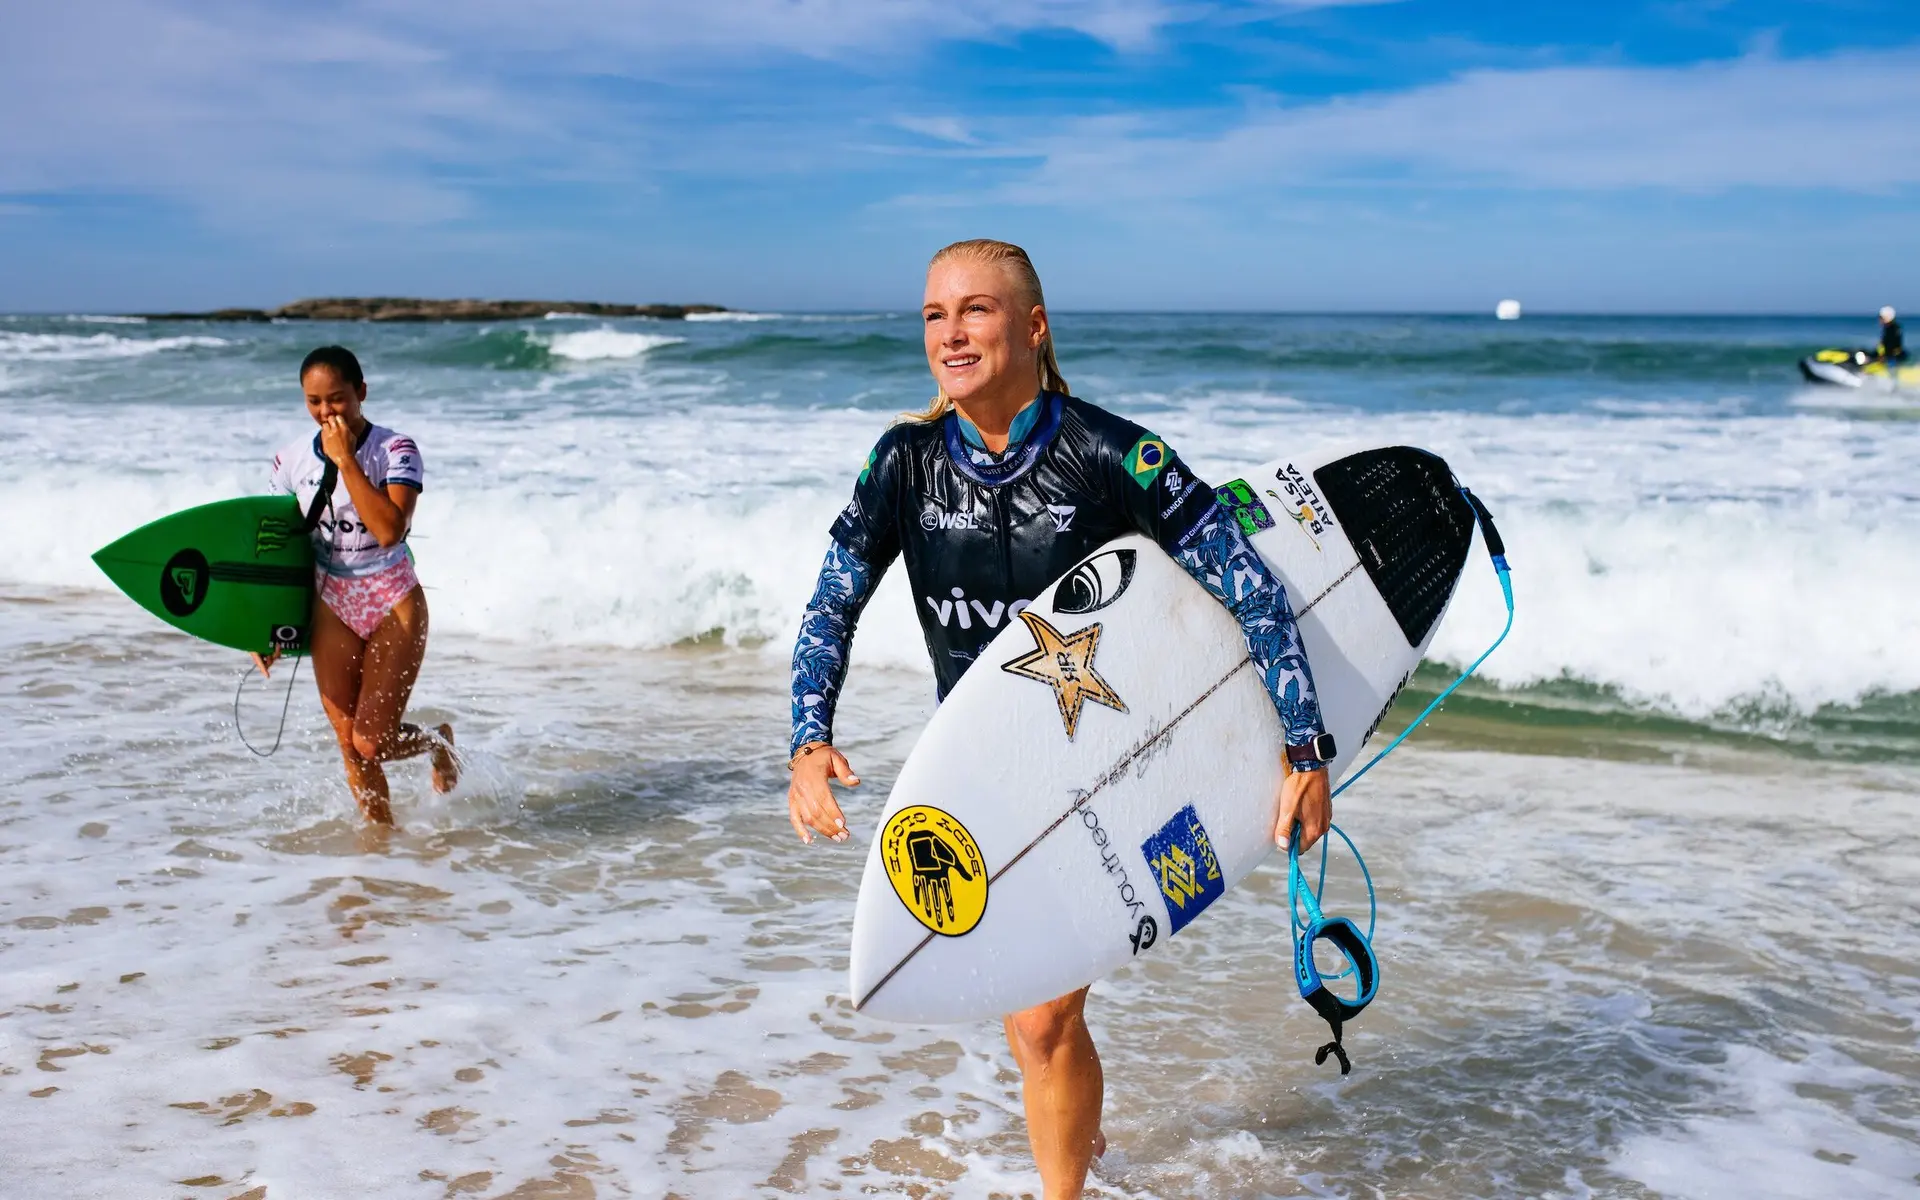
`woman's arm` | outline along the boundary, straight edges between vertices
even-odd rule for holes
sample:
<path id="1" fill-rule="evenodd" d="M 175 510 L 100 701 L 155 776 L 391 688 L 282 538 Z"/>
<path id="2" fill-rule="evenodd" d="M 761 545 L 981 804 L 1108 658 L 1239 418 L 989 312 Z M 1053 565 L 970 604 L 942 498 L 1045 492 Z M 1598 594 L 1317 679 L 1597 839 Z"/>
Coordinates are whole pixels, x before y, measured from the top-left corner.
<path id="1" fill-rule="evenodd" d="M 355 455 L 355 436 L 343 417 L 336 417 L 327 421 L 321 428 L 322 450 L 338 469 L 340 480 L 346 487 L 361 521 L 382 547 L 393 547 L 405 539 L 418 495 L 417 489 L 397 482 L 382 488 L 368 478 Z"/>
<path id="2" fill-rule="evenodd" d="M 1245 637 L 1250 655 L 1279 713 L 1288 745 L 1298 746 L 1324 731 L 1310 668 L 1282 582 L 1265 566 L 1231 512 L 1161 437 L 1129 422 L 1115 421 L 1105 433 L 1108 491 L 1138 530 L 1152 538 L 1235 616 Z M 1306 761 L 1295 764 L 1309 771 L 1322 764 Z"/>
<path id="3" fill-rule="evenodd" d="M 1119 422 L 1108 431 L 1108 488 L 1139 531 L 1151 537 L 1237 618 L 1255 664 L 1279 714 L 1288 746 L 1299 746 L 1325 731 L 1311 672 L 1283 584 L 1263 563 L 1234 518 L 1213 493 L 1159 437 L 1129 422 Z M 1327 765 L 1312 758 L 1290 763 L 1284 751 L 1280 756 L 1283 776 L 1274 836 L 1284 847 L 1297 823 L 1302 829 L 1301 849 L 1312 846 L 1332 822 Z"/>
<path id="4" fill-rule="evenodd" d="M 1252 658 L 1280 716 L 1289 746 L 1303 744 L 1324 730 L 1310 667 L 1283 584 L 1262 561 L 1229 511 L 1216 502 L 1168 552 L 1233 614 L 1241 627 Z M 1299 768 L 1313 769 L 1318 763 L 1298 763 Z"/>
<path id="5" fill-rule="evenodd" d="M 871 450 L 856 479 L 852 499 L 832 524 L 830 544 L 813 594 L 803 618 L 793 657 L 789 805 L 789 818 L 801 840 L 811 842 L 813 831 L 840 842 L 848 837 L 842 813 L 828 783 L 831 778 L 853 787 L 860 782 L 844 756 L 831 745 L 834 709 L 847 667 L 849 649 L 859 617 L 880 578 L 900 552 L 896 518 L 896 498 L 900 484 L 895 435 L 889 433 Z"/>
<path id="6" fill-rule="evenodd" d="M 848 655 L 858 619 L 874 588 L 877 574 L 862 557 L 836 540 L 830 543 L 812 598 L 803 616 L 792 660 L 792 726 L 790 757 L 811 743 L 831 743 L 834 708 L 846 673 Z"/>
<path id="7" fill-rule="evenodd" d="M 1288 745 L 1299 746 L 1325 730 L 1311 672 L 1284 585 L 1264 564 L 1231 514 L 1216 500 L 1169 552 L 1197 581 L 1225 605 L 1239 622 L 1253 661 L 1279 713 Z M 1312 759 L 1294 762 L 1281 753 L 1282 777 L 1273 839 L 1283 849 L 1299 827 L 1301 850 L 1313 846 L 1333 822 L 1328 764 Z"/>
<path id="8" fill-rule="evenodd" d="M 859 616 L 872 593 L 879 573 L 858 554 L 835 540 L 830 543 L 814 593 L 803 616 L 792 664 L 792 732 L 790 744 L 789 818 L 799 838 L 810 843 L 813 831 L 839 842 L 847 839 L 845 820 L 828 784 L 831 777 L 850 787 L 860 783 L 847 758 L 831 745 L 834 710 L 845 675 L 852 639 Z"/>

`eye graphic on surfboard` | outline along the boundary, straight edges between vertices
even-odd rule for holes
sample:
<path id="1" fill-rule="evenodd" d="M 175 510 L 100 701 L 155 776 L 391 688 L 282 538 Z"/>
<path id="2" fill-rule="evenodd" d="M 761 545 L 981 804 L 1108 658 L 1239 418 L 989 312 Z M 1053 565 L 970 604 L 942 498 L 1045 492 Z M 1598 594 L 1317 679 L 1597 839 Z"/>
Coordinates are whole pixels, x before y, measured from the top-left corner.
<path id="1" fill-rule="evenodd" d="M 1053 608 L 1056 613 L 1080 615 L 1100 610 L 1114 603 L 1128 587 L 1134 573 L 1136 550 L 1118 549 L 1099 553 L 1077 566 L 1056 585 L 1053 596 Z"/>

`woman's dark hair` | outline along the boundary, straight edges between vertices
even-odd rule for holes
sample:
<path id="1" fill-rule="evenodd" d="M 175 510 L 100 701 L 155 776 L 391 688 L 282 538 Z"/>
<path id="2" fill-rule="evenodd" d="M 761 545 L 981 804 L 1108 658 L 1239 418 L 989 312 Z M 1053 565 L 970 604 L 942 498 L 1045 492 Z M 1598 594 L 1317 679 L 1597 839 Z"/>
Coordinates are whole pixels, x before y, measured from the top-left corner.
<path id="1" fill-rule="evenodd" d="M 364 378 L 360 362 L 351 350 L 339 345 L 326 345 L 314 349 L 305 356 L 300 366 L 299 377 L 303 381 L 306 374 L 316 367 L 326 367 L 332 370 L 340 380 L 350 386 L 363 385 Z"/>

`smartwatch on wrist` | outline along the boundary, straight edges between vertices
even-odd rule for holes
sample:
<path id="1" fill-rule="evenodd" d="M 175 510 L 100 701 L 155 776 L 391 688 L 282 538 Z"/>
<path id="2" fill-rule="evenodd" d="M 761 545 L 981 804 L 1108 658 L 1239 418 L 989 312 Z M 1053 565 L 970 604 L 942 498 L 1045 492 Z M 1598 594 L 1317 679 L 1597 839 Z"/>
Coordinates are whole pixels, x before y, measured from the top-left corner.
<path id="1" fill-rule="evenodd" d="M 1322 732 L 1299 744 L 1289 744 L 1285 751 L 1288 762 L 1302 769 L 1317 769 L 1331 762 L 1337 755 L 1335 739 L 1330 733 Z"/>

